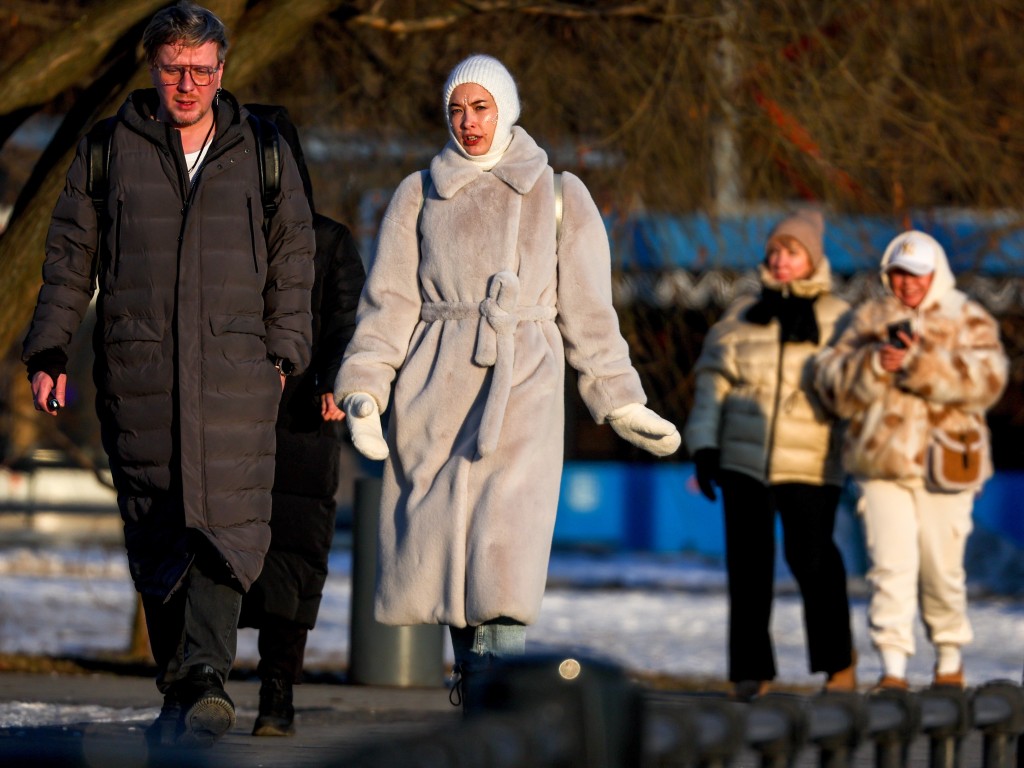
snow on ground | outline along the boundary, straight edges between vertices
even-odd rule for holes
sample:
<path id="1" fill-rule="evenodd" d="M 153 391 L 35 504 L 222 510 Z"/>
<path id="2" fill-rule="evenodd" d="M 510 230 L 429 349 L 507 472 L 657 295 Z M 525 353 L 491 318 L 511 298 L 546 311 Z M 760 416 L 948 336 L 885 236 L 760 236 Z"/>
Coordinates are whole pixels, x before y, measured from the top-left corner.
<path id="1" fill-rule="evenodd" d="M 728 611 L 723 568 L 678 556 L 628 555 L 587 555 L 555 552 L 549 572 L 549 584 L 538 623 L 528 630 L 528 650 L 563 649 L 610 659 L 636 672 L 712 680 L 726 677 L 725 644 Z M 21 547 L 0 550 L 0 652 L 85 657 L 121 651 L 127 647 L 136 602 L 122 549 L 38 549 Z M 976 637 L 964 654 L 970 683 L 996 679 L 1020 680 L 1024 659 L 1024 603 L 1018 599 L 976 595 L 969 606 Z M 340 670 L 347 664 L 351 589 L 351 559 L 348 550 L 334 551 L 318 626 L 310 635 L 306 668 L 313 670 Z M 786 571 L 779 572 L 772 626 L 780 681 L 797 685 L 821 683 L 821 676 L 807 673 L 800 600 Z M 876 680 L 881 670 L 867 639 L 866 596 L 862 581 L 851 580 L 853 626 L 860 657 L 858 672 L 862 681 Z M 927 684 L 933 663 L 930 649 L 918 625 L 918 653 L 911 661 L 909 676 L 913 684 Z M 249 629 L 240 632 L 238 661 L 251 667 L 257 662 L 256 631 Z"/>

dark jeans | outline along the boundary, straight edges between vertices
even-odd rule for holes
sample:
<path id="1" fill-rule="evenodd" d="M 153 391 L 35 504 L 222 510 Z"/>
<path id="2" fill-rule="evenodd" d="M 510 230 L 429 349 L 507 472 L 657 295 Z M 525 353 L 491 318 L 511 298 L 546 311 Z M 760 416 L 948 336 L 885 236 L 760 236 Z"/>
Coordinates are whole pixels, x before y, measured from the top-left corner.
<path id="1" fill-rule="evenodd" d="M 142 595 L 151 648 L 157 667 L 157 685 L 164 693 L 171 684 L 184 677 L 189 667 L 208 663 L 226 681 L 237 650 L 237 625 L 242 596 L 237 587 L 237 581 L 232 578 L 211 545 L 201 545 L 181 586 L 167 601 L 155 595 Z"/>
<path id="2" fill-rule="evenodd" d="M 845 566 L 832 537 L 840 491 L 837 486 L 817 486 L 795 483 L 767 486 L 747 475 L 724 470 L 720 477 L 725 519 L 725 537 L 730 606 L 729 637 L 729 680 L 773 680 L 777 674 L 770 632 L 770 623 L 774 586 L 775 540 L 775 512 L 779 513 L 782 523 L 785 559 L 802 593 L 810 672 L 834 673 L 852 664 L 852 638 Z"/>

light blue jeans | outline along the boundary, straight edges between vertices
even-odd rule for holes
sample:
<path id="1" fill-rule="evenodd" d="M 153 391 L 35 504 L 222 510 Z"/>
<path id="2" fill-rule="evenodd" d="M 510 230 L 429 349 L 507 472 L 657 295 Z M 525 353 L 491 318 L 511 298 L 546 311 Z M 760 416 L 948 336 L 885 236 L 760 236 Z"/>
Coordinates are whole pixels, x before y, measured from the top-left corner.
<path id="1" fill-rule="evenodd" d="M 510 619 L 502 617 L 475 627 L 449 627 L 456 665 L 463 676 L 478 671 L 483 671 L 489 667 L 493 658 L 520 655 L 525 654 L 525 625 Z"/>

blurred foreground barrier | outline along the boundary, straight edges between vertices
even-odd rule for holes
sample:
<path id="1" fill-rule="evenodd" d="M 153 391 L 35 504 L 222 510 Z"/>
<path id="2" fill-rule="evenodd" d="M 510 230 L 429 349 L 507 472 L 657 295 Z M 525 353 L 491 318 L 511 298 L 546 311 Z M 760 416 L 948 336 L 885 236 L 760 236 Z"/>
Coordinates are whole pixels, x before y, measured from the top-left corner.
<path id="1" fill-rule="evenodd" d="M 444 647 L 445 627 L 438 625 L 424 625 L 393 627 L 378 623 L 373 616 L 373 607 L 377 561 L 377 537 L 381 484 L 379 478 L 361 478 L 356 483 L 353 523 L 349 682 L 360 684 L 407 687 L 440 685 L 444 678 Z"/>
<path id="2" fill-rule="evenodd" d="M 773 693 L 747 704 L 734 703 L 721 695 L 641 691 L 621 670 L 605 662 L 564 655 L 526 657 L 498 666 L 479 680 L 479 711 L 464 718 L 459 726 L 408 742 L 375 749 L 350 765 L 505 768 L 724 768 L 756 754 L 761 768 L 788 768 L 809 754 L 816 753 L 820 768 L 846 768 L 853 765 L 892 768 L 922 764 L 921 756 L 910 759 L 911 745 L 927 746 L 928 768 L 1010 768 L 1014 758 L 1012 746 L 1024 731 L 1024 690 L 1014 683 L 997 680 L 967 691 L 950 688 L 931 688 L 916 692 L 885 691 L 871 694 L 824 693 L 808 697 Z M 974 731 L 980 736 L 981 750 L 963 762 L 962 743 Z"/>

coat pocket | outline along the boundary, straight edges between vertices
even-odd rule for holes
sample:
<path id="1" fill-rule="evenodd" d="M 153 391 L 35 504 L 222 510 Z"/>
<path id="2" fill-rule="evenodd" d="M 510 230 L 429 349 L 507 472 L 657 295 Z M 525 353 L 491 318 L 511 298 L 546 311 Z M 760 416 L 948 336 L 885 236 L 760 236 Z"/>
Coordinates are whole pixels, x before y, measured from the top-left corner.
<path id="1" fill-rule="evenodd" d="M 163 320 L 153 317 L 117 316 L 105 320 L 103 328 L 103 345 L 107 366 L 113 376 L 119 379 L 126 377 L 133 378 L 145 371 L 151 371 L 154 366 L 159 368 L 164 358 L 164 339 L 166 327 Z"/>
<path id="2" fill-rule="evenodd" d="M 104 343 L 111 344 L 141 341 L 161 341 L 163 337 L 164 323 L 160 320 L 153 317 L 122 316 L 109 319 L 105 324 L 103 334 Z"/>
<path id="3" fill-rule="evenodd" d="M 242 363 L 267 362 L 264 339 L 266 334 L 265 325 L 261 317 L 248 314 L 221 314 L 210 316 L 210 325 L 216 347 L 223 358 L 234 363 Z"/>
<path id="4" fill-rule="evenodd" d="M 266 329 L 262 318 L 252 315 L 221 314 L 210 316 L 211 331 L 217 336 L 227 333 L 238 333 L 255 335 L 262 339 L 266 334 Z"/>

